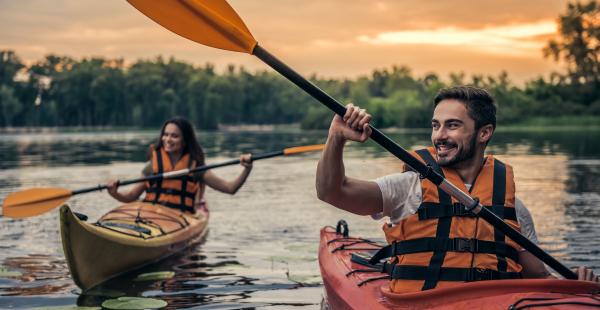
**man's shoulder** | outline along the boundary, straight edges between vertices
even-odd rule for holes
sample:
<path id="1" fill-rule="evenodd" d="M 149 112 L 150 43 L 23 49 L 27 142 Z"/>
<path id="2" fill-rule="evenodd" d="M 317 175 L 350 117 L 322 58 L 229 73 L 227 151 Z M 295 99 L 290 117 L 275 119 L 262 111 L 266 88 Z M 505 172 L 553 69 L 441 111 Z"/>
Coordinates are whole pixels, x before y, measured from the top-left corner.
<path id="1" fill-rule="evenodd" d="M 411 182 L 419 177 L 417 173 L 409 170 L 409 171 L 402 172 L 385 175 L 377 178 L 374 181 L 379 184 L 379 183 L 392 182 L 400 182 L 409 181 Z"/>
<path id="2" fill-rule="evenodd" d="M 383 194 L 395 192 L 402 191 L 403 188 L 413 188 L 415 183 L 417 183 L 420 181 L 419 176 L 416 172 L 410 171 L 390 174 L 375 179 L 374 181 L 379 187 Z"/>

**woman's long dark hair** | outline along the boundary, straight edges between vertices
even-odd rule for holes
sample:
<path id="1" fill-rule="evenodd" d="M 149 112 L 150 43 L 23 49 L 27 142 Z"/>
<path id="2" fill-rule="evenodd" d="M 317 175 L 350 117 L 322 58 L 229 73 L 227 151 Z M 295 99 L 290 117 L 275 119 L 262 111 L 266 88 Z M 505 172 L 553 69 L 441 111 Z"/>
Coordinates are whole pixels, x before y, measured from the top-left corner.
<path id="1" fill-rule="evenodd" d="M 174 118 L 167 120 L 162 126 L 158 140 L 155 146 L 155 149 L 158 150 L 163 146 L 162 139 L 165 129 L 168 124 L 173 124 L 177 126 L 180 130 L 182 134 L 183 142 L 183 149 L 182 154 L 189 154 L 191 158 L 196 161 L 197 166 L 201 166 L 205 165 L 205 158 L 203 150 L 197 140 L 193 126 L 188 120 L 182 117 L 174 117 Z"/>

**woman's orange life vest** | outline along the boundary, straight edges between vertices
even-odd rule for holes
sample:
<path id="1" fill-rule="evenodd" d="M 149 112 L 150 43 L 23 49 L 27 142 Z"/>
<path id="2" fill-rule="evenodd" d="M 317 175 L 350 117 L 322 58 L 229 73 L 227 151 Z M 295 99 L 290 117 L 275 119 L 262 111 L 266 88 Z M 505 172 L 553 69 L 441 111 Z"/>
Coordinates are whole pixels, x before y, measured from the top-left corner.
<path id="1" fill-rule="evenodd" d="M 161 204 L 173 208 L 180 209 L 180 210 L 194 213 L 194 202 L 199 186 L 198 181 L 194 179 L 192 173 L 185 176 L 171 179 L 162 179 L 146 182 L 146 195 L 143 201 Z M 191 158 L 188 154 L 184 154 L 173 167 L 168 155 L 162 147 L 158 150 L 153 146 L 151 146 L 151 161 L 153 174 L 159 174 L 188 168 L 192 169 L 196 167 L 196 161 Z"/>
<path id="2" fill-rule="evenodd" d="M 485 221 L 466 211 L 465 207 L 440 189 L 427 179 L 421 179 L 422 202 L 416 213 L 402 220 L 396 226 L 384 225 L 383 229 L 389 244 L 387 248 L 392 258 L 387 270 L 391 277 L 390 288 L 392 292 L 403 293 L 442 287 L 456 286 L 465 281 L 520 278 L 521 267 L 518 262 L 518 245 Z M 455 169 L 437 166 L 435 158 L 436 154 L 434 148 L 430 148 L 412 152 L 418 158 L 442 175 L 453 184 L 480 201 L 483 206 L 488 208 L 516 230 L 520 230 L 515 211 L 515 186 L 512 167 L 506 165 L 489 155 L 469 192 Z"/>

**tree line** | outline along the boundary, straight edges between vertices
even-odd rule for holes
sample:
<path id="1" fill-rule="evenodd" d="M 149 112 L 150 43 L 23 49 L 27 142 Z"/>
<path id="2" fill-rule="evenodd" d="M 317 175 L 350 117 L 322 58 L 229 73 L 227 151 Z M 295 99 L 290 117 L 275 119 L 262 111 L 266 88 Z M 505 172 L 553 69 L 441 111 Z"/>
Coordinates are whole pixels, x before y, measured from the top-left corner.
<path id="1" fill-rule="evenodd" d="M 277 124 L 300 123 L 303 128 L 327 128 L 332 113 L 275 72 L 268 71 L 249 72 L 242 67 L 229 66 L 223 73 L 217 73 L 212 64 L 197 66 L 174 59 L 157 58 L 150 60 L 139 60 L 126 67 L 122 59 L 91 58 L 75 59 L 67 56 L 49 55 L 27 66 L 13 50 L 1 50 L 0 55 L 0 127 L 14 126 L 120 126 L 157 127 L 167 118 L 177 115 L 188 117 L 200 129 L 214 129 L 220 124 Z M 447 86 L 468 84 L 488 89 L 497 98 L 499 123 L 519 123 L 535 116 L 555 117 L 600 115 L 600 63 L 598 56 L 600 37 L 600 4 L 595 1 L 585 3 L 568 3 L 567 12 L 559 18 L 560 33 L 558 39 L 549 41 L 543 52 L 545 56 L 567 64 L 567 72 L 563 74 L 556 73 L 529 81 L 523 86 L 518 87 L 511 83 L 507 74 L 467 76 L 463 73 L 453 73 L 444 79 L 432 72 L 419 77 L 413 75 L 409 67 L 401 66 L 375 70 L 370 75 L 352 79 L 328 79 L 312 76 L 311 81 L 342 102 L 353 102 L 368 109 L 374 117 L 373 124 L 378 127 L 428 127 L 432 108 L 432 100 L 439 89 Z"/>

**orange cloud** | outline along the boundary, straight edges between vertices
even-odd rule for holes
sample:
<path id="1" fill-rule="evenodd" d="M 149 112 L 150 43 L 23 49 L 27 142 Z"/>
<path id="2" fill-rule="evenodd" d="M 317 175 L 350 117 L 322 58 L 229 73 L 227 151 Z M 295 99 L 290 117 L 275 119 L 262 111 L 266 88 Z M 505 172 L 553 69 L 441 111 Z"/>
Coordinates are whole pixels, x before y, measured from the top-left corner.
<path id="1" fill-rule="evenodd" d="M 559 69 L 552 61 L 543 59 L 540 49 L 554 33 L 555 22 L 558 16 L 566 7 L 566 0 L 504 0 L 500 1 L 446 0 L 441 1 L 411 0 L 358 0 L 354 1 L 340 0 L 263 0 L 259 1 L 229 0 L 231 4 L 245 21 L 260 43 L 302 73 L 334 77 L 353 77 L 370 73 L 373 69 L 399 65 L 409 65 L 417 74 L 434 71 L 444 76 L 450 71 L 460 70 L 470 73 L 496 74 L 504 68 L 518 82 Z M 153 57 L 157 55 L 170 56 L 200 65 L 209 62 L 214 63 L 218 69 L 230 64 L 242 65 L 251 70 L 267 68 L 259 61 L 246 55 L 220 51 L 200 46 L 167 31 L 138 12 L 124 1 L 95 2 L 76 0 L 38 1 L 34 0 L 0 1 L 0 49 L 13 49 L 25 60 L 37 60 L 50 53 L 79 57 L 100 56 L 125 59 L 128 64 L 140 58 Z"/>
<path id="2" fill-rule="evenodd" d="M 452 27 L 447 27 L 435 29 L 414 30 L 390 32 L 385 32 L 372 36 L 362 35 L 358 37 L 358 41 L 368 44 L 379 45 L 397 45 L 410 44 L 447 45 L 470 47 L 485 52 L 512 54 L 531 54 L 543 48 L 544 42 L 540 42 L 536 37 L 556 33 L 557 27 L 556 23 L 552 21 L 542 21 L 534 23 L 490 26 L 479 29 L 468 29 Z"/>

